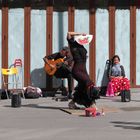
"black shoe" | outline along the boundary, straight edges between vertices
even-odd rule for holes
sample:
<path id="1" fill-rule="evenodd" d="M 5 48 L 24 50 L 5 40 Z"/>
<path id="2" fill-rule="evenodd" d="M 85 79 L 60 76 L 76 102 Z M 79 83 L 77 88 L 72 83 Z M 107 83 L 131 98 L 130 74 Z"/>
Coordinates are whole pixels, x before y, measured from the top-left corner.
<path id="1" fill-rule="evenodd" d="M 81 109 L 79 107 L 75 105 L 75 102 L 71 101 L 70 101 L 68 105 L 69 109 Z"/>

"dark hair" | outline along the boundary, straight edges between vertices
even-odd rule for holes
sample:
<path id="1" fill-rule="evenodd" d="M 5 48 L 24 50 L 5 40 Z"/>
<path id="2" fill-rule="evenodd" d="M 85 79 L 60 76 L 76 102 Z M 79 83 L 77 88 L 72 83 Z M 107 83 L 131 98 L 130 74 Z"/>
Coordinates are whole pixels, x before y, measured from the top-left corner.
<path id="1" fill-rule="evenodd" d="M 112 59 L 112 63 L 113 63 L 115 58 L 119 58 L 118 59 L 120 62 L 120 57 L 118 55 L 114 55 Z"/>
<path id="2" fill-rule="evenodd" d="M 69 51 L 69 47 L 66 46 L 62 48 L 62 50 L 67 51 Z"/>
<path id="3" fill-rule="evenodd" d="M 65 46 L 61 49 L 60 53 L 62 51 L 66 52 L 66 56 L 69 55 L 70 51 L 69 47 Z"/>

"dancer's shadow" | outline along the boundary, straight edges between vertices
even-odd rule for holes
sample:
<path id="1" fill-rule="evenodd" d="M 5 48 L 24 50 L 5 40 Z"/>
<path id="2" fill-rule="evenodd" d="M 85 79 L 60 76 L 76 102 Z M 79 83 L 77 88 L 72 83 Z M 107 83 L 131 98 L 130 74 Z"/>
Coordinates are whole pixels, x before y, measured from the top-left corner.
<path id="1" fill-rule="evenodd" d="M 25 105 L 21 105 L 21 107 L 33 108 L 40 109 L 46 109 L 57 110 L 68 109 L 68 107 L 64 107 L 50 106 L 45 105 L 47 106 L 41 106 L 37 104 L 27 104 Z M 10 105 L 6 105 L 3 107 L 9 107 L 7 108 L 11 107 L 10 108 L 12 107 Z"/>
<path id="2" fill-rule="evenodd" d="M 68 107 L 64 107 L 50 106 L 45 105 L 47 106 L 41 106 L 37 104 L 28 104 L 26 105 L 22 105 L 22 107 L 36 108 L 39 109 L 50 109 L 57 110 L 64 109 L 68 109 Z"/>

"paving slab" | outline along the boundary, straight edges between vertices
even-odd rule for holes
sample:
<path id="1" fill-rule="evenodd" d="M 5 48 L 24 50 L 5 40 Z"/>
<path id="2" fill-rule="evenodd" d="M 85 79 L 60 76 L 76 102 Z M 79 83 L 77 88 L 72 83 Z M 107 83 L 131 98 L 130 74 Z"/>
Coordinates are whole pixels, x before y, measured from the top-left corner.
<path id="1" fill-rule="evenodd" d="M 132 101 L 124 103 L 120 101 L 120 96 L 116 97 L 101 97 L 101 99 L 97 100 L 97 107 L 99 106 L 117 109 L 117 112 L 106 112 L 104 116 L 94 117 L 96 118 L 69 114 L 61 110 L 61 108 L 68 109 L 68 101 L 64 102 L 59 102 L 52 100 L 52 98 L 26 99 L 22 99 L 22 106 L 18 108 L 11 107 L 11 100 L 0 100 L 0 140 L 12 140 L 10 139 L 19 140 L 86 140 L 99 140 L 103 139 L 108 140 L 124 140 L 124 138 L 128 140 L 140 140 L 140 134 L 139 132 L 140 128 L 140 93 L 132 93 Z"/>

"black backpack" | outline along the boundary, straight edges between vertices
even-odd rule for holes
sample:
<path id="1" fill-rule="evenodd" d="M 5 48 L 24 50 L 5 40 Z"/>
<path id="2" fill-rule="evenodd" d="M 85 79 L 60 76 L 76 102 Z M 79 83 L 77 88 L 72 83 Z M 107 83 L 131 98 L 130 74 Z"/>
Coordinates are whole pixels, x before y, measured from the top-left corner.
<path id="1" fill-rule="evenodd" d="M 38 98 L 42 96 L 42 93 L 40 93 L 37 91 L 37 87 L 28 86 L 25 91 L 25 98 L 32 99 Z"/>
<path id="2" fill-rule="evenodd" d="M 112 60 L 108 59 L 107 61 L 106 59 L 105 69 L 104 67 L 104 72 L 101 85 L 100 90 L 100 94 L 101 96 L 105 96 L 107 88 L 107 87 L 109 80 L 109 74 L 111 73 L 110 69 L 111 71 L 112 64 Z"/>
<path id="3" fill-rule="evenodd" d="M 33 92 L 27 92 L 29 93 L 25 92 L 25 98 L 32 99 L 39 98 L 41 96 L 37 93 Z"/>

